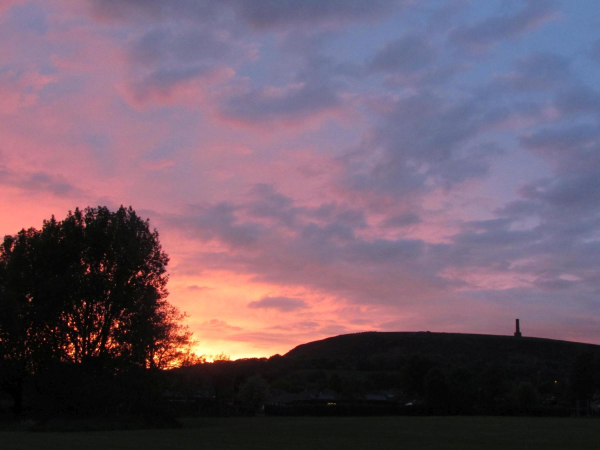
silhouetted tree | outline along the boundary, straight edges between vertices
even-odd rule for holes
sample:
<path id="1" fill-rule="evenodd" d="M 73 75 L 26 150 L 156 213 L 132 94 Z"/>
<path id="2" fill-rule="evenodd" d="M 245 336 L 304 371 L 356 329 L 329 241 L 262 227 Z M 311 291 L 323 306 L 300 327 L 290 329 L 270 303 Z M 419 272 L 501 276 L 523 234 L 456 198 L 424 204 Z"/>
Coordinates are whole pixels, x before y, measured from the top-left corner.
<path id="1" fill-rule="evenodd" d="M 448 413 L 450 406 L 450 393 L 448 384 L 444 372 L 438 368 L 433 367 L 425 375 L 423 382 L 426 403 L 432 412 L 437 414 Z"/>
<path id="2" fill-rule="evenodd" d="M 480 408 L 487 412 L 494 412 L 504 400 L 506 394 L 507 372 L 505 367 L 499 363 L 495 362 L 487 365 L 478 375 L 476 381 L 478 388 L 478 403 Z"/>
<path id="3" fill-rule="evenodd" d="M 241 384 L 238 394 L 238 397 L 244 410 L 250 413 L 257 413 L 264 404 L 267 398 L 269 385 L 262 377 L 257 375 L 249 377 L 245 382 Z"/>
<path id="4" fill-rule="evenodd" d="M 63 344 L 63 338 L 59 328 L 61 309 L 56 302 L 51 301 L 59 284 L 50 274 L 47 253 L 47 242 L 41 233 L 33 229 L 23 230 L 14 236 L 6 236 L 0 248 L 0 384 L 13 396 L 15 403 L 14 410 L 19 413 L 22 405 L 23 383 L 27 374 L 34 373 L 57 357 Z M 48 228 L 56 226 L 54 221 L 48 223 Z M 62 269 L 58 261 L 55 269 Z"/>
<path id="5" fill-rule="evenodd" d="M 593 353 L 583 353 L 575 359 L 571 366 L 569 376 L 569 382 L 571 390 L 576 400 L 584 402 L 591 398 L 594 393 L 600 386 L 600 365 Z"/>
<path id="6" fill-rule="evenodd" d="M 416 355 L 412 355 L 406 362 L 401 371 L 401 379 L 403 386 L 409 394 L 421 396 L 425 395 L 424 379 L 429 370 L 436 366 L 435 362 L 427 357 Z"/>
<path id="7" fill-rule="evenodd" d="M 343 389 L 343 381 L 341 376 L 337 373 L 334 373 L 329 376 L 328 381 L 328 388 L 333 390 L 333 391 L 337 393 L 341 393 Z"/>
<path id="8" fill-rule="evenodd" d="M 513 397 L 515 405 L 518 411 L 522 413 L 531 413 L 534 408 L 538 405 L 540 401 L 540 397 L 538 392 L 536 388 L 529 382 L 520 382 L 518 386 L 514 389 L 513 393 Z"/>
<path id="9" fill-rule="evenodd" d="M 450 400 L 450 411 L 454 414 L 468 414 L 472 412 L 475 403 L 476 389 L 474 381 L 474 374 L 468 368 L 461 364 L 450 366 L 447 376 L 447 380 L 449 388 Z"/>
<path id="10" fill-rule="evenodd" d="M 42 229 L 23 230 L 14 236 L 6 236 L 0 248 L 0 358 L 4 381 L 15 398 L 17 411 L 20 406 L 22 382 L 26 375 L 43 372 L 43 368 L 57 362 L 93 367 L 95 371 L 113 372 L 130 366 L 145 369 L 166 367 L 189 355 L 191 335 L 181 323 L 184 315 L 168 302 L 166 266 L 169 258 L 162 250 L 156 230 L 150 229 L 148 220 L 143 220 L 130 208 L 121 207 L 114 213 L 103 207 L 71 211 L 62 222 L 53 218 L 44 222 Z"/>

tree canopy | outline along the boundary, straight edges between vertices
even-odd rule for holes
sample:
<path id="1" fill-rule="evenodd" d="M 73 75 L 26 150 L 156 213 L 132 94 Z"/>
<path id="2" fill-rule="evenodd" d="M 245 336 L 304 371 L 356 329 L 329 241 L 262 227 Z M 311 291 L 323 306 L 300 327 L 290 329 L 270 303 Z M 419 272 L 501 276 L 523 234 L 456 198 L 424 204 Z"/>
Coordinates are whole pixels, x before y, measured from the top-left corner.
<path id="1" fill-rule="evenodd" d="M 166 267 L 169 259 L 161 247 L 157 231 L 150 228 L 149 221 L 139 217 L 132 208 L 121 207 L 113 213 L 106 206 L 70 212 L 64 220 L 58 221 L 53 217 L 45 222 L 40 230 L 31 228 L 4 238 L 0 250 L 0 360 L 5 374 L 34 374 L 57 362 L 96 366 L 105 371 L 118 371 L 130 366 L 143 369 L 162 368 L 180 362 L 189 352 L 191 333 L 180 323 L 185 315 L 168 302 Z"/>

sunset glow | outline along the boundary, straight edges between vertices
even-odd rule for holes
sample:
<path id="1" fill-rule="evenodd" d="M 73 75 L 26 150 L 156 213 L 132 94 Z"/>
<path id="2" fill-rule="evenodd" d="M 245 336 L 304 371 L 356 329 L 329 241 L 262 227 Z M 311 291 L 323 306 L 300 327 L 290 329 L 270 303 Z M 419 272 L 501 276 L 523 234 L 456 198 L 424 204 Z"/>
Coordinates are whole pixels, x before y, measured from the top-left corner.
<path id="1" fill-rule="evenodd" d="M 283 354 L 299 344 L 335 335 L 372 330 L 512 334 L 515 317 L 521 318 L 522 335 L 600 343 L 600 21 L 595 0 L 438 1 L 384 0 L 359 1 L 229 0 L 0 0 L 0 234 L 14 234 L 22 228 L 38 227 L 53 214 L 60 219 L 76 207 L 130 205 L 158 231 L 164 251 L 170 256 L 169 300 L 188 314 L 187 323 L 198 341 L 197 353 L 242 358 Z"/>

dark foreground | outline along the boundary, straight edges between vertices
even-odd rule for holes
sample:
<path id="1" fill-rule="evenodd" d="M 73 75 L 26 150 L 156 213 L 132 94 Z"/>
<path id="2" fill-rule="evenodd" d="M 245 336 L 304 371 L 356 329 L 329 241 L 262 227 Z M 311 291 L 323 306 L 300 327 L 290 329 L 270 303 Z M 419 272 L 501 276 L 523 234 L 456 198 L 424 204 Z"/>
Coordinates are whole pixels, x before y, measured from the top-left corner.
<path id="1" fill-rule="evenodd" d="M 258 417 L 254 418 L 219 418 L 184 419 L 182 429 L 85 432 L 40 432 L 0 431 L 0 448 L 4 450 L 39 449 L 153 449 L 157 450 L 190 449 L 232 450 L 307 449 L 427 449 L 512 449 L 598 449 L 600 444 L 600 421 L 595 419 L 490 417 L 323 417 Z"/>

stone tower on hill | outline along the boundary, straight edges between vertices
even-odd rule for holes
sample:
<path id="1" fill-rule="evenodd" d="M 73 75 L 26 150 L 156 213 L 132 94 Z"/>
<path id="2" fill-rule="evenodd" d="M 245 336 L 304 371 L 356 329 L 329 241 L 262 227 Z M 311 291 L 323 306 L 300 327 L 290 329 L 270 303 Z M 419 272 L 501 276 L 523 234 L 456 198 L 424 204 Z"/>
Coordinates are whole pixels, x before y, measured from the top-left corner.
<path id="1" fill-rule="evenodd" d="M 519 338 L 523 337 L 520 331 L 520 323 L 519 319 L 516 319 L 516 330 L 514 334 L 514 337 Z"/>

